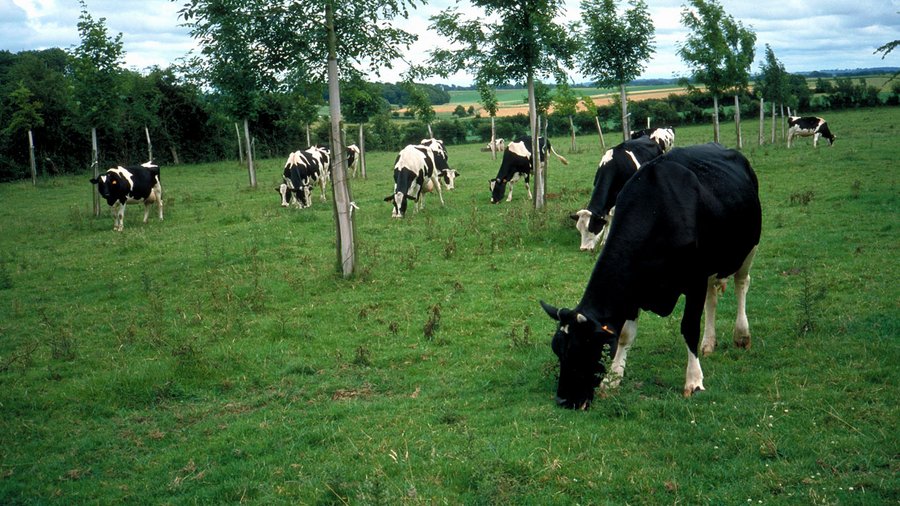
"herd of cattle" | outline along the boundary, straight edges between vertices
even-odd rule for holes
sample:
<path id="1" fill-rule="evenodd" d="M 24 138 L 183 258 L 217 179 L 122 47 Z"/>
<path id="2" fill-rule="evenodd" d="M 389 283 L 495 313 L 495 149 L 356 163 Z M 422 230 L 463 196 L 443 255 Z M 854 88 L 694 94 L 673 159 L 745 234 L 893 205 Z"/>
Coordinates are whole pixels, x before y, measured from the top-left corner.
<path id="1" fill-rule="evenodd" d="M 729 276 L 734 278 L 738 307 L 733 340 L 737 347 L 750 347 L 750 334 L 745 305 L 750 269 L 761 234 L 761 214 L 757 177 L 743 154 L 714 143 L 674 148 L 675 134 L 671 127 L 631 132 L 633 138 L 606 151 L 595 172 L 591 197 L 585 208 L 572 214 L 584 250 L 602 249 L 580 302 L 573 309 L 557 308 L 541 301 L 544 311 L 559 324 L 551 343 L 560 365 L 556 402 L 562 407 L 586 409 L 592 403 L 595 387 L 616 387 L 624 371 L 626 356 L 635 339 L 638 315 L 642 309 L 668 317 L 681 294 L 686 296 L 681 329 L 688 351 L 684 396 L 704 389 L 698 353 L 710 354 L 716 346 L 715 319 L 717 300 Z M 452 190 L 460 173 L 449 166 L 447 150 L 441 140 L 427 139 L 401 149 L 394 163 L 394 191 L 383 199 L 392 205 L 392 217 L 403 217 L 411 199 L 419 211 L 426 193 L 436 190 L 443 205 L 443 189 Z M 149 162 L 139 166 L 113 168 L 91 181 L 113 209 L 115 231 L 122 231 L 126 203 L 144 203 L 146 224 L 151 204 L 157 203 L 160 221 L 164 216 L 159 167 Z M 332 161 L 328 147 L 315 146 L 289 154 L 278 190 L 282 206 L 310 207 L 313 186 L 319 185 L 323 202 Z M 499 138 L 492 148 L 504 151 L 497 177 L 490 180 L 491 203 L 499 203 L 510 186 L 506 201 L 512 200 L 512 184 L 523 178 L 530 198 L 532 138 L 525 136 L 508 143 Z M 788 147 L 795 136 L 813 136 L 814 147 L 821 136 L 833 143 L 835 138 L 822 118 L 792 117 L 789 122 Z M 538 139 L 541 163 L 552 152 L 563 164 L 569 164 L 543 137 Z M 353 144 L 347 148 L 348 166 L 354 166 L 360 151 Z M 611 374 L 606 375 L 602 359 L 605 347 L 612 356 Z M 707 315 L 701 341 L 699 324 L 704 311 Z"/>

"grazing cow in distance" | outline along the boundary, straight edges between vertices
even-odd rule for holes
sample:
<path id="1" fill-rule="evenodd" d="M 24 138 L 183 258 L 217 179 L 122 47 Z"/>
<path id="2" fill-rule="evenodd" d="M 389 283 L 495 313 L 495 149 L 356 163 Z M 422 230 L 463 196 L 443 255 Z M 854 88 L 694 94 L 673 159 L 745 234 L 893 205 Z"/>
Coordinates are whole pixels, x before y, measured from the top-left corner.
<path id="1" fill-rule="evenodd" d="M 459 176 L 459 172 L 450 168 L 448 161 L 448 153 L 442 140 L 432 138 L 430 139 L 422 139 L 420 145 L 426 146 L 432 149 L 434 155 L 435 165 L 435 170 L 437 171 L 439 180 L 443 183 L 447 190 L 451 190 L 455 189 L 455 179 Z"/>
<path id="2" fill-rule="evenodd" d="M 409 199 L 416 202 L 416 211 L 424 207 L 424 197 L 423 192 L 429 192 L 437 189 L 441 204 L 444 205 L 440 184 L 437 176 L 434 152 L 430 147 L 419 145 L 408 145 L 398 153 L 394 168 L 394 192 L 385 198 L 385 202 L 392 202 L 392 218 L 402 218 L 405 214 Z"/>
<path id="3" fill-rule="evenodd" d="M 581 251 L 592 250 L 599 244 L 602 249 L 614 215 L 617 195 L 625 184 L 643 164 L 662 154 L 663 150 L 656 142 L 645 136 L 624 142 L 606 151 L 596 171 L 593 190 L 587 207 L 569 216 L 576 221 L 576 228 L 581 234 Z"/>
<path id="4" fill-rule="evenodd" d="M 817 117 L 803 117 L 791 116 L 788 121 L 787 148 L 791 147 L 793 138 L 798 136 L 803 137 L 813 136 L 813 146 L 817 148 L 817 142 L 821 136 L 829 140 L 829 145 L 834 145 L 835 137 L 830 131 L 826 122 L 823 118 Z"/>
<path id="5" fill-rule="evenodd" d="M 490 142 L 484 147 L 480 151 L 487 152 L 492 152 L 490 151 L 499 152 L 504 151 L 506 148 L 505 142 L 503 138 L 496 138 L 493 142 L 493 150 L 492 147 L 492 143 Z"/>
<path id="6" fill-rule="evenodd" d="M 357 164 L 361 155 L 360 152 L 360 148 L 356 144 L 352 144 L 346 147 L 347 155 L 347 162 L 348 172 L 351 173 L 352 177 L 357 177 Z"/>
<path id="7" fill-rule="evenodd" d="M 665 317 L 672 313 L 680 296 L 686 295 L 680 328 L 689 352 L 683 393 L 687 397 L 704 388 L 698 353 L 710 354 L 715 348 L 715 316 L 718 293 L 726 277 L 734 275 L 737 306 L 734 340 L 736 346 L 750 348 L 750 334 L 745 305 L 749 281 L 749 272 L 761 234 L 761 212 L 756 175 L 745 157 L 738 152 L 711 143 L 674 150 L 643 165 L 621 190 L 617 200 L 618 211 L 607 240 L 591 274 L 581 301 L 572 309 L 559 309 L 540 301 L 544 311 L 559 324 L 552 341 L 552 349 L 559 359 L 560 369 L 556 398 L 559 405 L 569 408 L 588 408 L 605 369 L 601 361 L 604 354 L 616 350 L 611 366 L 612 375 L 603 380 L 604 387 L 615 387 L 623 374 L 627 352 L 635 340 L 637 315 L 642 309 Z M 701 349 L 700 322 L 705 309 L 706 321 Z"/>
<path id="8" fill-rule="evenodd" d="M 524 176 L 528 199 L 533 198 L 529 186 L 532 167 L 531 157 L 532 141 L 531 136 L 523 136 L 508 144 L 504 152 L 500 168 L 496 177 L 490 180 L 491 202 L 495 204 L 500 202 L 506 189 L 507 183 L 511 185 L 506 201 L 510 202 L 512 198 L 512 184 Z M 548 140 L 540 136 L 538 140 L 541 163 L 545 162 L 548 152 L 552 152 L 564 165 L 568 165 L 567 159 L 560 155 L 553 149 Z"/>
<path id="9" fill-rule="evenodd" d="M 675 138 L 674 128 L 670 126 L 664 127 L 644 129 L 630 132 L 631 139 L 635 139 L 646 136 L 653 140 L 659 145 L 663 152 L 667 152 L 674 146 Z"/>
<path id="10" fill-rule="evenodd" d="M 124 226 L 124 216 L 126 203 L 144 203 L 144 214 L 143 223 L 147 223 L 148 219 L 150 206 L 157 203 L 159 219 L 163 221 L 163 205 L 159 166 L 149 161 L 141 165 L 111 168 L 96 178 L 89 179 L 91 183 L 97 186 L 98 192 L 112 208 L 114 219 L 114 231 L 122 231 Z"/>
<path id="11" fill-rule="evenodd" d="M 330 171 L 330 151 L 326 146 L 317 145 L 302 151 L 297 151 L 290 154 L 285 164 L 283 172 L 283 183 L 276 189 L 282 197 L 281 205 L 286 208 L 292 204 L 301 208 L 311 207 L 311 186 L 319 181 L 321 189 L 321 201 L 326 201 L 325 191 Z"/>

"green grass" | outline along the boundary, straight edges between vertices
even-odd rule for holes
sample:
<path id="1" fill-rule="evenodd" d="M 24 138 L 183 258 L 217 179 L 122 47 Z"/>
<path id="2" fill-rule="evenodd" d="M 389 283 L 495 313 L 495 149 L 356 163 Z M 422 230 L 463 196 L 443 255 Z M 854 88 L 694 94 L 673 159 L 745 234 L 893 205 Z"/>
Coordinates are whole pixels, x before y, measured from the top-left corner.
<path id="1" fill-rule="evenodd" d="M 486 183 L 500 165 L 473 145 L 450 148 L 450 161 L 462 174 L 443 207 L 429 194 L 425 210 L 401 220 L 390 219 L 391 153 L 370 153 L 368 180 L 353 179 L 359 271 L 351 281 L 336 276 L 331 201 L 302 211 L 280 208 L 274 188 L 283 160 L 261 160 L 258 189 L 249 189 L 247 174 L 235 162 L 162 168 L 167 219 L 142 224 L 139 206 L 129 206 L 123 233 L 114 233 L 108 212 L 93 218 L 88 176 L 0 184 L 0 504 L 149 503 L 419 504 L 896 504 L 900 499 L 898 476 L 898 303 L 897 108 L 824 114 L 837 138 L 834 148 L 756 146 L 756 123 L 744 123 L 745 151 L 759 175 L 765 225 L 748 299 L 753 349 L 736 349 L 729 343 L 735 308 L 731 286 L 719 305 L 720 348 L 703 363 L 707 391 L 686 401 L 681 395 L 686 357 L 677 319 L 644 314 L 621 388 L 585 413 L 554 407 L 556 362 L 548 343 L 555 327 L 538 306 L 538 299 L 569 307 L 579 300 L 596 256 L 578 251 L 578 238 L 568 214 L 586 204 L 600 151 L 593 134 L 579 138 L 580 153 L 569 153 L 565 138 L 553 139 L 572 164 L 551 163 L 547 209 L 535 213 L 517 186 L 513 203 L 491 206 Z M 707 141 L 711 127 L 678 129 L 678 145 Z M 732 144 L 733 130 L 723 123 L 723 141 Z"/>

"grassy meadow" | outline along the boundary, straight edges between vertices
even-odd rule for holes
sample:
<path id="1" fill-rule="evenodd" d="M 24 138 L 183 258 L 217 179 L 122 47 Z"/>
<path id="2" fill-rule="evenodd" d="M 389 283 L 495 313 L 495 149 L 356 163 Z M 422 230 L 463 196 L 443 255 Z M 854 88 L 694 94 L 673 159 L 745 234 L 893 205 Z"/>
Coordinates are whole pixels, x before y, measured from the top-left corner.
<path id="1" fill-rule="evenodd" d="M 677 318 L 643 314 L 621 387 L 583 413 L 559 409 L 553 403 L 558 365 L 548 343 L 555 328 L 537 300 L 571 308 L 579 300 L 597 255 L 578 251 L 579 238 L 568 215 L 586 204 L 601 151 L 595 134 L 587 131 L 572 154 L 564 131 L 552 141 L 571 162 L 566 168 L 550 157 L 547 208 L 535 212 L 517 184 L 512 203 L 489 204 L 488 182 L 500 165 L 475 145 L 449 147 L 450 163 L 462 173 L 443 208 L 431 193 L 423 210 L 396 221 L 383 198 L 391 192 L 393 153 L 369 153 L 367 179 L 352 179 L 359 269 L 349 281 L 337 276 L 331 196 L 307 210 L 282 209 L 275 191 L 284 159 L 260 160 L 256 190 L 236 162 L 161 168 L 166 220 L 141 224 L 141 206 L 128 206 L 123 233 L 113 232 L 108 208 L 93 218 L 88 175 L 0 184 L 0 503 L 5 504 L 783 504 L 897 504 L 900 500 L 900 367 L 900 218 L 898 214 L 898 108 L 825 113 L 837 141 L 813 151 L 809 138 L 789 150 L 782 144 L 757 146 L 757 122 L 744 122 L 745 151 L 760 179 L 764 229 L 748 297 L 753 349 L 735 349 L 730 340 L 735 310 L 732 283 L 718 306 L 719 349 L 702 363 L 707 391 L 682 399 L 686 354 Z M 678 129 L 677 146 L 709 141 L 711 126 Z M 723 143 L 734 145 L 734 124 L 722 123 Z"/>

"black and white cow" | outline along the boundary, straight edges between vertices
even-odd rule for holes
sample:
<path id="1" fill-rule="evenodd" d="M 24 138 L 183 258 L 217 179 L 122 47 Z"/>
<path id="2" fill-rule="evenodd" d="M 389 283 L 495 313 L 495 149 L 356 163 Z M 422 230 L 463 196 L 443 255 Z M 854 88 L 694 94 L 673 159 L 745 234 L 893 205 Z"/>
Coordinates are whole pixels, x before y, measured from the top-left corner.
<path id="1" fill-rule="evenodd" d="M 311 147 L 303 151 L 297 151 L 290 154 L 285 164 L 283 172 L 283 183 L 276 189 L 282 197 L 281 205 L 286 208 L 292 204 L 301 208 L 311 207 L 311 186 L 319 181 L 321 189 L 321 200 L 326 201 L 325 192 L 330 171 L 330 151 L 327 147 L 319 145 Z"/>
<path id="2" fill-rule="evenodd" d="M 662 154 L 663 148 L 649 137 L 645 136 L 624 142 L 606 151 L 595 174 L 592 194 L 586 209 L 583 209 L 569 216 L 576 221 L 576 228 L 581 234 L 581 251 L 592 250 L 599 244 L 602 249 L 615 209 L 617 195 L 625 184 L 643 164 Z"/>
<path id="3" fill-rule="evenodd" d="M 738 302 L 734 336 L 735 346 L 750 348 L 750 335 L 745 306 L 750 268 L 761 233 L 761 212 L 756 175 L 743 155 L 715 143 L 675 149 L 645 164 L 624 186 L 617 198 L 617 216 L 579 304 L 574 309 L 558 309 L 540 301 L 546 313 L 559 324 L 551 346 L 561 363 L 556 399 L 559 405 L 569 408 L 587 408 L 605 371 L 601 361 L 605 346 L 615 350 L 610 377 L 603 379 L 604 387 L 615 387 L 624 372 L 626 355 L 634 340 L 639 310 L 649 310 L 663 317 L 671 314 L 681 294 L 686 296 L 680 328 L 689 352 L 683 394 L 687 396 L 704 389 L 698 351 L 710 354 L 715 348 L 715 317 L 717 297 L 726 277 L 733 275 Z M 702 347 L 700 343 L 700 322 L 705 308 L 706 318 Z"/>
<path id="4" fill-rule="evenodd" d="M 491 195 L 491 203 L 499 203 L 503 197 L 508 183 L 510 188 L 506 201 L 510 202 L 512 198 L 512 184 L 524 177 L 528 198 L 532 198 L 529 184 L 532 169 L 531 160 L 532 136 L 523 136 L 508 144 L 501 161 L 501 165 L 496 178 L 489 180 Z M 567 159 L 557 153 L 544 137 L 539 137 L 540 162 L 545 163 L 548 151 L 553 153 L 564 165 L 568 165 Z"/>
<path id="5" fill-rule="evenodd" d="M 144 203 L 144 215 L 143 222 L 147 223 L 151 204 L 157 204 L 159 219 L 163 221 L 163 206 L 159 167 L 151 162 L 147 162 L 141 165 L 111 168 L 96 178 L 89 179 L 91 183 L 97 185 L 98 192 L 112 208 L 114 219 L 114 231 L 122 231 L 124 226 L 124 216 L 126 203 Z"/>
<path id="6" fill-rule="evenodd" d="M 442 140 L 432 138 L 430 139 L 422 139 L 420 144 L 428 147 L 432 149 L 434 155 L 435 165 L 439 180 L 443 183 L 447 190 L 451 190 L 455 189 L 455 179 L 460 176 L 457 170 L 450 168 L 448 161 L 448 153 Z"/>
<path id="7" fill-rule="evenodd" d="M 658 143 L 663 152 L 667 152 L 674 146 L 675 138 L 674 128 L 670 126 L 664 127 L 644 129 L 630 132 L 631 139 L 635 139 L 646 136 Z"/>
<path id="8" fill-rule="evenodd" d="M 813 136 L 813 146 L 817 148 L 817 142 L 821 136 L 829 140 L 829 145 L 834 145 L 835 137 L 830 131 L 826 122 L 823 118 L 815 117 L 802 117 L 790 116 L 788 122 L 789 127 L 787 135 L 787 147 L 790 148 L 794 137 L 806 137 Z"/>
<path id="9" fill-rule="evenodd" d="M 481 152 L 501 152 L 506 149 L 505 140 L 502 138 L 496 138 L 493 142 L 489 142 L 485 147 L 481 148 Z"/>
<path id="10" fill-rule="evenodd" d="M 430 147 L 419 145 L 408 145 L 398 153 L 394 168 L 394 192 L 385 198 L 385 202 L 392 202 L 392 217 L 402 218 L 406 211 L 409 199 L 416 202 L 416 211 L 424 207 L 424 197 L 423 192 L 429 192 L 437 189 L 441 204 L 444 205 L 440 184 L 437 173 L 434 152 Z"/>
<path id="11" fill-rule="evenodd" d="M 359 148 L 356 144 L 352 144 L 346 147 L 347 155 L 347 165 L 348 171 L 353 177 L 357 176 L 358 163 L 361 153 Z"/>

